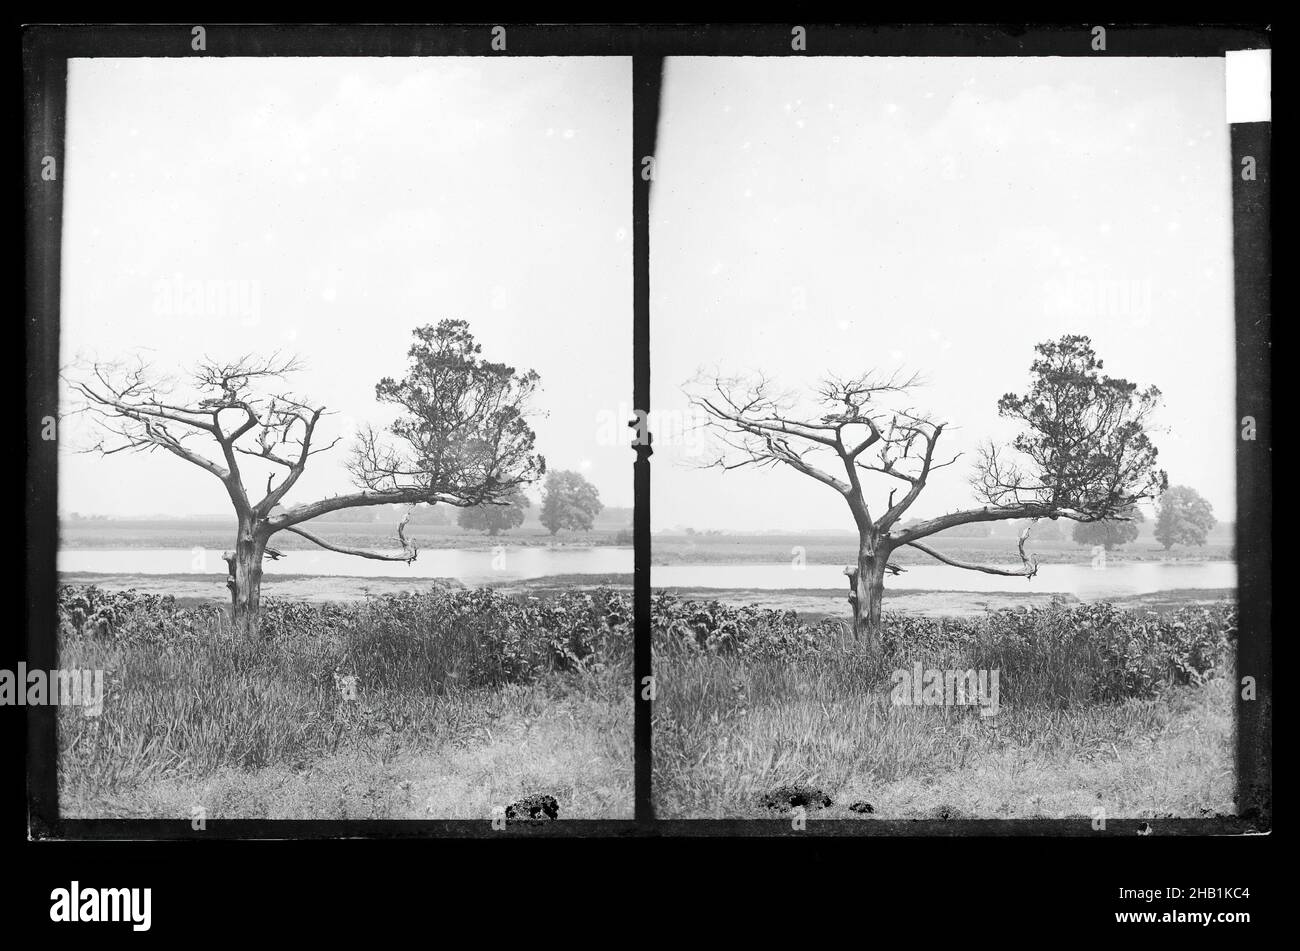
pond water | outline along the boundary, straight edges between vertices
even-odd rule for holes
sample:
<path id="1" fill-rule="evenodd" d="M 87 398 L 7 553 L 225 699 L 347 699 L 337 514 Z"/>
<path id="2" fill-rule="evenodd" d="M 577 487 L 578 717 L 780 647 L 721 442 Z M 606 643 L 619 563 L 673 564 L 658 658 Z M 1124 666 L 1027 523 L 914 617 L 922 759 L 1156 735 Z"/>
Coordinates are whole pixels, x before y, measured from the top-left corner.
<path id="1" fill-rule="evenodd" d="M 495 549 L 423 549 L 413 564 L 369 560 L 320 550 L 288 551 L 281 560 L 265 562 L 265 574 L 411 578 L 453 578 L 470 587 L 562 575 L 632 574 L 633 550 L 629 547 L 554 548 L 505 546 Z M 1111 562 L 1099 569 L 1088 564 L 1042 565 L 1034 579 L 991 575 L 943 565 L 910 565 L 902 575 L 886 577 L 886 589 L 989 592 L 1042 592 L 1071 594 L 1085 600 L 1191 588 L 1236 588 L 1238 566 L 1230 561 L 1172 562 Z M 652 570 L 652 585 L 657 588 L 814 589 L 848 592 L 842 565 L 806 565 L 800 568 L 784 563 L 774 564 L 656 566 Z M 60 572 L 167 574 L 226 574 L 220 550 L 196 549 L 119 549 L 61 550 L 57 557 Z"/>
<path id="2" fill-rule="evenodd" d="M 634 553 L 631 547 L 559 548 L 503 546 L 494 550 L 423 549 L 413 564 L 365 559 L 340 553 L 318 550 L 285 551 L 283 559 L 264 561 L 264 574 L 269 576 L 293 574 L 333 576 L 408 578 L 453 578 L 470 587 L 568 574 L 632 574 Z M 219 549 L 121 549 L 60 550 L 58 554 L 58 571 L 66 572 L 165 574 L 227 574 Z"/>
<path id="3" fill-rule="evenodd" d="M 1236 588 L 1238 570 L 1234 561 L 1196 562 L 1110 562 L 1103 568 L 1094 568 L 1089 564 L 1041 565 L 1035 578 L 997 576 L 944 565 L 906 566 L 904 574 L 886 577 L 886 589 L 989 592 L 1041 592 L 1071 594 L 1086 600 L 1191 588 Z M 806 565 L 799 569 L 788 563 L 776 565 L 677 565 L 652 568 L 652 585 L 657 588 L 743 588 L 761 590 L 798 589 L 822 589 L 848 592 L 847 580 L 840 565 Z"/>

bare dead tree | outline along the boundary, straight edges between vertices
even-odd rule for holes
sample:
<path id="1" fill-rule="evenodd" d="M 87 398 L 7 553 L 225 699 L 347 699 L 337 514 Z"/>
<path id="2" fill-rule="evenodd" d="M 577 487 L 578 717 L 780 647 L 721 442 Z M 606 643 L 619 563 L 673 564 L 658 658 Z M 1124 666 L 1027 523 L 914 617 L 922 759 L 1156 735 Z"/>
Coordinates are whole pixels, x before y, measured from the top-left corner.
<path id="1" fill-rule="evenodd" d="M 205 360 L 187 375 L 184 386 L 155 372 L 142 358 L 130 364 L 93 362 L 77 366 L 64 376 L 80 404 L 72 410 L 92 415 L 105 436 L 89 450 L 108 456 L 125 452 L 166 452 L 210 473 L 222 483 L 236 513 L 237 527 L 234 551 L 225 553 L 234 621 L 248 627 L 259 613 L 263 557 L 282 557 L 267 544 L 278 531 L 292 532 L 330 551 L 376 560 L 414 562 L 419 550 L 404 534 L 409 512 L 396 529 L 401 551 L 387 554 L 333 544 L 301 526 L 322 515 L 347 508 L 389 504 L 443 503 L 459 507 L 503 503 L 516 488 L 545 474 L 545 460 L 534 452 L 535 436 L 526 419 L 538 381 L 537 373 L 483 360 L 465 321 L 446 320 L 416 330 L 407 376 L 398 382 L 387 377 L 376 386 L 377 400 L 399 408 L 399 417 L 383 431 L 367 427 L 359 436 L 348 468 L 358 491 L 289 507 L 283 503 L 314 457 L 338 446 L 341 436 L 318 445 L 317 430 L 326 409 L 283 389 L 283 380 L 301 367 L 295 358 L 244 356 L 231 362 Z M 260 499 L 251 496 L 240 463 L 242 457 L 272 468 Z"/>
<path id="2" fill-rule="evenodd" d="M 789 467 L 842 495 L 860 536 L 856 564 L 844 570 L 849 579 L 854 634 L 871 653 L 878 650 L 884 576 L 902 570 L 888 559 L 899 547 L 911 546 L 950 566 L 999 575 L 1033 577 L 1039 566 L 1024 548 L 1036 519 L 1065 517 L 1086 522 L 1119 517 L 1136 502 L 1159 494 L 1167 480 L 1155 467 L 1157 452 L 1148 435 L 1149 418 L 1159 400 L 1159 391 L 1101 375 L 1102 366 L 1086 336 L 1068 336 L 1037 346 L 1027 395 L 1005 395 L 999 402 L 999 415 L 1022 423 L 1022 431 L 1011 445 L 982 447 L 971 483 L 980 505 L 895 529 L 923 492 L 933 474 L 956 463 L 962 454 L 941 458 L 937 448 L 948 424 L 900 403 L 916 386 L 917 378 L 869 373 L 849 379 L 829 378 L 815 391 L 817 405 L 826 412 L 800 411 L 797 396 L 781 392 L 762 374 L 744 377 L 702 376 L 687 391 L 691 403 L 701 409 L 722 450 L 708 465 L 722 469 Z M 1030 520 L 1018 539 L 1022 566 L 1012 569 L 958 561 L 922 543 L 923 539 L 958 525 L 1008 519 Z M 868 488 L 889 484 L 884 505 L 873 509 L 867 502 Z"/>

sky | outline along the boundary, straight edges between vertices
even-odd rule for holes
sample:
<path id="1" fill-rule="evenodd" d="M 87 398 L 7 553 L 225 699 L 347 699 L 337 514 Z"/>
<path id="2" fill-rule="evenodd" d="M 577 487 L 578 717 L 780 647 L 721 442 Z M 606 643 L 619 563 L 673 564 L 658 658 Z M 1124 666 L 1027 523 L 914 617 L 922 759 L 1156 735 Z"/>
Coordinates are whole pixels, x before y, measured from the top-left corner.
<path id="1" fill-rule="evenodd" d="M 1192 485 L 1210 501 L 1220 521 L 1235 519 L 1235 439 L 1230 160 L 1222 59 L 736 58 L 706 57 L 667 60 L 651 203 L 652 431 L 656 432 L 651 509 L 653 528 L 800 530 L 853 528 L 839 493 L 787 468 L 727 471 L 701 468 L 712 446 L 681 387 L 702 371 L 763 371 L 790 392 L 804 393 L 829 372 L 851 376 L 867 370 L 918 372 L 926 382 L 911 402 L 950 423 L 939 452 L 967 454 L 955 465 L 936 473 L 907 516 L 931 517 L 975 504 L 968 482 L 973 447 L 988 438 L 1009 441 L 1016 432 L 996 415 L 999 396 L 1027 391 L 1034 344 L 1072 332 L 1089 335 L 1107 373 L 1161 388 L 1164 398 L 1154 437 L 1171 483 Z M 881 509 L 892 480 L 879 475 L 867 498 Z"/>
<path id="2" fill-rule="evenodd" d="M 404 373 L 413 328 L 448 318 L 466 319 L 488 359 L 540 372 L 536 442 L 551 469 L 578 469 L 597 487 L 606 506 L 632 505 L 632 458 L 624 426 L 632 396 L 632 222 L 628 167 L 631 137 L 630 59 L 586 58 L 78 59 L 69 63 L 60 360 L 149 358 L 158 369 L 174 374 L 206 356 L 232 358 L 245 353 L 296 352 L 307 364 L 291 387 L 337 414 L 322 424 L 317 443 L 387 417 L 373 397 L 377 380 Z M 205 515 L 229 510 L 223 488 L 213 476 L 168 454 L 99 456 L 80 453 L 96 439 L 83 416 L 62 423 L 59 511 L 116 515 Z M 350 489 L 341 447 L 315 459 L 286 503 L 303 502 Z"/>

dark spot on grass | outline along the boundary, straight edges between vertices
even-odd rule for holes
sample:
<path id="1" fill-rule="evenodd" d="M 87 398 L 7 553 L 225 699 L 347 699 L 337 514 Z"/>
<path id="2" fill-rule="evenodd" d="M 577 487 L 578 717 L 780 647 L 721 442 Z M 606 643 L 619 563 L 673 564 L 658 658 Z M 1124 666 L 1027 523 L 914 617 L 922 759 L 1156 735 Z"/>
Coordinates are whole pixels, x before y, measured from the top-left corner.
<path id="1" fill-rule="evenodd" d="M 955 820 L 973 818 L 970 814 L 953 806 L 946 804 L 941 804 L 931 809 L 930 818 L 941 820 Z"/>
<path id="2" fill-rule="evenodd" d="M 506 807 L 505 814 L 507 821 L 526 822 L 540 822 L 557 819 L 559 814 L 559 803 L 553 796 L 542 794 L 533 794 Z"/>
<path id="3" fill-rule="evenodd" d="M 820 789 L 804 782 L 798 782 L 791 784 L 785 784 L 763 795 L 759 801 L 765 808 L 784 811 L 801 807 L 807 809 L 820 809 L 832 805 L 833 800 Z"/>

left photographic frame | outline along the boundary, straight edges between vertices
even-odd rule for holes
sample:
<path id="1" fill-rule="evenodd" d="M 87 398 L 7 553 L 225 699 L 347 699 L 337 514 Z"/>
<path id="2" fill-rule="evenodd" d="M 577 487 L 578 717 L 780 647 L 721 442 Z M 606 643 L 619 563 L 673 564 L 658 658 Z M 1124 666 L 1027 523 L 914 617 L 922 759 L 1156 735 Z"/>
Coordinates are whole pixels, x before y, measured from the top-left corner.
<path id="1" fill-rule="evenodd" d="M 57 594 L 45 657 L 44 696 L 32 697 L 56 740 L 30 751 L 32 776 L 54 780 L 55 837 L 109 834 L 131 819 L 162 835 L 201 835 L 210 823 L 237 835 L 271 819 L 488 835 L 503 828 L 631 821 L 634 805 L 631 453 L 624 423 L 632 387 L 631 58 L 613 56 L 69 56 L 51 159 L 61 202 L 55 297 L 57 380 L 56 494 L 44 515 L 55 520 Z"/>

